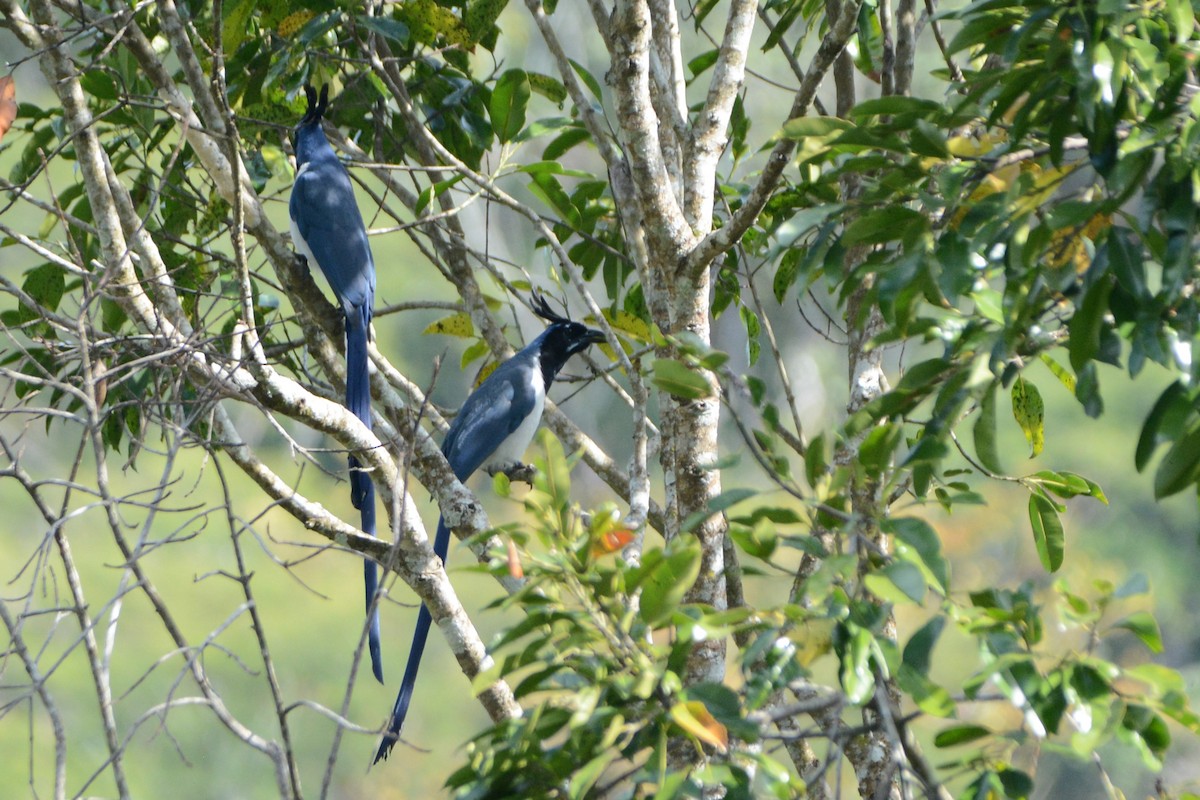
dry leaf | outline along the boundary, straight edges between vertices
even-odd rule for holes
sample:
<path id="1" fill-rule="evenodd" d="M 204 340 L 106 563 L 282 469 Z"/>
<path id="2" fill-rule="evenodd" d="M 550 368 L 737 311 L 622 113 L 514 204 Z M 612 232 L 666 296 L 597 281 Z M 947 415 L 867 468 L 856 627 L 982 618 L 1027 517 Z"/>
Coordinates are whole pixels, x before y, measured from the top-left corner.
<path id="1" fill-rule="evenodd" d="M 17 104 L 15 98 L 15 79 L 11 75 L 0 78 L 0 142 L 11 127 L 17 115 Z"/>
<path id="2" fill-rule="evenodd" d="M 508 571 L 510 576 L 515 579 L 520 579 L 524 577 L 523 567 L 521 563 L 520 557 L 514 542 L 510 538 L 507 542 L 507 553 Z"/>
<path id="3" fill-rule="evenodd" d="M 724 752 L 728 749 L 728 732 L 725 726 L 716 720 L 701 701 L 687 701 L 673 706 L 670 710 L 671 719 L 689 735 Z"/>
<path id="4" fill-rule="evenodd" d="M 632 531 L 622 528 L 613 528 L 596 536 L 591 543 L 591 556 L 599 557 L 617 552 L 633 541 L 635 537 Z"/>

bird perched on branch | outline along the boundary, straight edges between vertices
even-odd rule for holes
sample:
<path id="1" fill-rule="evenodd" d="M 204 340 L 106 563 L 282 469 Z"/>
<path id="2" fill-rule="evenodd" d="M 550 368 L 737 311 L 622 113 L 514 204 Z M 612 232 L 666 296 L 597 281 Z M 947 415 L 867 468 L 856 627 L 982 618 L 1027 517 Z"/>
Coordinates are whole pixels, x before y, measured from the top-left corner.
<path id="1" fill-rule="evenodd" d="M 312 86 L 305 86 L 308 109 L 297 127 L 295 137 L 296 176 L 289 204 L 293 244 L 309 265 L 316 264 L 329 283 L 344 314 L 346 349 L 346 406 L 368 429 L 372 428 L 367 350 L 376 282 L 373 259 L 348 172 L 331 147 L 321 125 L 328 103 L 328 86 L 322 86 L 319 96 Z M 374 535 L 376 531 L 374 488 L 370 477 L 355 456 L 349 456 L 349 467 L 352 503 L 360 512 L 363 532 Z M 368 558 L 364 562 L 366 608 L 370 616 L 368 639 L 372 670 L 377 680 L 383 682 L 378 610 L 374 607 L 378 583 L 377 564 Z"/>
<path id="2" fill-rule="evenodd" d="M 481 466 L 500 469 L 519 464 L 535 433 L 542 417 L 547 390 L 570 357 L 605 339 L 602 333 L 554 313 L 542 297 L 534 297 L 533 304 L 535 313 L 550 323 L 545 330 L 524 348 L 499 366 L 469 395 L 451 425 L 442 446 L 442 451 L 457 478 L 463 482 Z M 374 761 L 386 759 L 397 740 L 406 717 L 432 618 L 428 609 L 421 605 L 409 657 L 388 728 Z M 444 563 L 447 556 L 450 530 L 440 517 L 433 550 Z"/>

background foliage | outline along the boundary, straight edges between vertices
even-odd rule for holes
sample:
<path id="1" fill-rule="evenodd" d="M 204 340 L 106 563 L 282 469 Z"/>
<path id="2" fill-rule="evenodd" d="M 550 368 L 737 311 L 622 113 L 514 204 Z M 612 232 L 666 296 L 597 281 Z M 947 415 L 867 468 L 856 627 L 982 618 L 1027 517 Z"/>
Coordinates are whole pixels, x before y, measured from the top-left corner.
<path id="1" fill-rule="evenodd" d="M 607 796 L 1121 797 L 1121 793 L 1184 797 L 1195 778 L 1192 596 L 1200 451 L 1196 348 L 1196 13 L 1188 2 L 745 2 L 506 2 L 92 3 L 2 0 L 0 50 L 14 70 L 19 113 L 0 144 L 3 503 L 14 519 L 0 540 L 5 565 L 3 683 L 5 783 L 41 795 L 453 793 L 464 797 Z M 332 84 L 329 132 L 357 182 L 380 273 L 373 361 L 377 439 L 340 408 L 340 319 L 287 246 L 290 130 L 303 111 L 303 84 Z M 520 308 L 536 287 L 609 334 L 609 343 L 556 390 L 531 487 L 476 481 L 492 520 L 446 469 L 435 443 L 473 380 L 537 328 Z M 352 548 L 392 568 L 384 611 L 389 664 L 401 663 L 414 590 L 449 633 L 456 665 L 434 650 L 394 763 L 361 772 L 395 690 L 359 680 L 358 568 Z M 340 475 L 344 449 L 363 452 L 388 510 L 396 546 L 357 535 Z M 427 548 L 434 497 L 479 558 L 449 581 Z"/>

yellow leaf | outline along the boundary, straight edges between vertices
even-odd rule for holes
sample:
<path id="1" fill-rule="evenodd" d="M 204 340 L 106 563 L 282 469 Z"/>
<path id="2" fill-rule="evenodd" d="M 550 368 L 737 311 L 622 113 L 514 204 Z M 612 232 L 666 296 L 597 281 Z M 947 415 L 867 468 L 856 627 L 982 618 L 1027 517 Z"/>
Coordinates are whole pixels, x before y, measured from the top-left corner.
<path id="1" fill-rule="evenodd" d="M 474 335 L 473 326 L 470 316 L 465 313 L 457 313 L 433 322 L 424 330 L 422 334 L 441 334 L 468 338 Z"/>
<path id="2" fill-rule="evenodd" d="M 712 746 L 724 753 L 728 747 L 728 732 L 725 726 L 716 720 L 701 701 L 687 701 L 673 706 L 670 711 L 673 721 L 688 734 L 703 742 Z"/>
<path id="3" fill-rule="evenodd" d="M 312 19 L 316 16 L 312 10 L 302 9 L 293 12 L 284 17 L 279 23 L 276 29 L 277 34 L 283 38 L 290 38 Z"/>
<path id="4" fill-rule="evenodd" d="M 477 388 L 500 364 L 496 361 L 492 361 L 482 367 L 476 377 L 473 388 Z"/>
<path id="5" fill-rule="evenodd" d="M 410 0 L 400 6 L 400 13 L 416 40 L 433 45 L 440 37 L 449 45 L 460 45 L 468 48 L 473 45 L 469 32 L 460 19 L 448 9 L 440 6 L 433 0 Z"/>
<path id="6" fill-rule="evenodd" d="M 1053 167 L 1043 170 L 1038 164 L 1028 163 L 1023 166 L 1022 173 L 1035 175 L 1032 184 L 1033 191 L 1023 196 L 1015 203 L 1014 210 L 1016 215 L 1023 216 L 1044 206 L 1061 186 L 1063 181 L 1077 168 L 1078 164 L 1071 164 L 1060 167 Z"/>
<path id="7" fill-rule="evenodd" d="M 1024 433 L 1031 448 L 1031 459 L 1042 453 L 1044 445 L 1044 405 L 1040 393 L 1034 384 L 1019 377 L 1014 384 L 1011 392 L 1014 417 Z"/>
<path id="8" fill-rule="evenodd" d="M 630 338 L 643 343 L 650 341 L 650 331 L 646 322 L 640 318 L 625 311 L 618 311 L 614 313 L 606 311 L 604 315 L 611 327 L 618 332 L 626 335 Z"/>
<path id="9" fill-rule="evenodd" d="M 954 136 L 947 140 L 947 147 L 951 155 L 958 157 L 977 157 L 989 153 L 999 145 L 1006 141 L 1006 136 L 988 133 L 978 137 L 970 136 Z"/>
<path id="10" fill-rule="evenodd" d="M 807 667 L 820 657 L 832 651 L 832 636 L 835 624 L 834 620 L 827 618 L 815 618 L 805 620 L 788 630 L 787 636 L 796 646 L 796 660 L 803 667 Z"/>
<path id="11" fill-rule="evenodd" d="M 1098 235 L 1111 226 L 1111 214 L 1097 214 L 1081 227 L 1073 227 L 1060 229 L 1055 232 L 1048 247 L 1048 263 L 1050 267 L 1057 269 L 1071 263 L 1076 273 L 1082 273 L 1090 267 L 1091 260 L 1086 247 L 1085 240 L 1094 241 Z"/>

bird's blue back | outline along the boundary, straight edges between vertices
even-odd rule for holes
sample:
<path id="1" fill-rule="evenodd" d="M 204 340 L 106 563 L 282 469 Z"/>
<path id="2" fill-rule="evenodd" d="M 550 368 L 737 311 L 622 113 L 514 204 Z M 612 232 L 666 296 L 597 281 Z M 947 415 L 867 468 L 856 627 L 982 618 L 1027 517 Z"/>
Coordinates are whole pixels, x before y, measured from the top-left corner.
<path id="1" fill-rule="evenodd" d="M 296 149 L 298 170 L 289 204 L 290 213 L 296 228 L 340 302 L 347 307 L 372 306 L 375 289 L 375 270 L 363 220 L 357 204 L 349 174 L 330 146 L 319 122 L 302 126 L 297 130 Z"/>
<path id="2" fill-rule="evenodd" d="M 309 112 L 296 130 L 295 146 L 297 173 L 288 205 L 295 248 L 320 269 L 333 290 L 344 313 L 346 350 L 346 407 L 370 430 L 371 420 L 368 347 L 375 289 L 374 262 L 348 171 L 335 155 L 321 126 L 327 95 L 323 88 L 319 103 L 315 101 L 314 92 L 308 86 Z M 361 514 L 361 529 L 372 536 L 376 531 L 374 486 L 356 456 L 349 456 L 351 500 Z M 364 559 L 365 603 L 369 613 L 368 640 L 373 673 L 381 683 L 383 679 L 378 609 L 374 608 L 378 585 L 378 570 L 374 561 Z"/>

